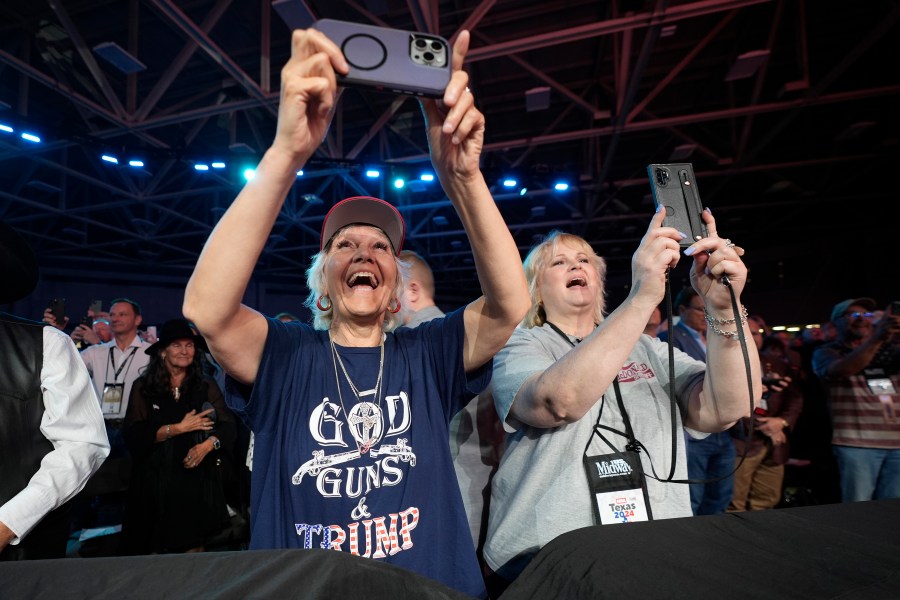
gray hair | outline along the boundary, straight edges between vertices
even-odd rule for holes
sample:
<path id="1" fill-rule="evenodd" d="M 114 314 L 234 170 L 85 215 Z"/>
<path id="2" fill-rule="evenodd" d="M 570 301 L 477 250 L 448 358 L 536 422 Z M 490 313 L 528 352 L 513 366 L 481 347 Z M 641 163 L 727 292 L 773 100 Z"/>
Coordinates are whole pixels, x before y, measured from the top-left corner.
<path id="1" fill-rule="evenodd" d="M 333 303 L 329 302 L 328 310 L 322 311 L 317 305 L 318 299 L 323 295 L 326 289 L 325 278 L 325 263 L 331 248 L 331 240 L 325 248 L 313 256 L 310 266 L 307 271 L 307 286 L 310 291 L 304 303 L 313 315 L 313 327 L 318 330 L 329 330 L 334 318 Z M 397 269 L 397 280 L 391 295 L 392 299 L 399 304 L 402 293 L 409 275 L 409 265 L 392 253 Z M 387 332 L 391 331 L 402 324 L 400 312 L 394 313 L 388 311 L 385 315 L 383 330 Z M 337 233 L 332 238 L 337 237 Z"/>

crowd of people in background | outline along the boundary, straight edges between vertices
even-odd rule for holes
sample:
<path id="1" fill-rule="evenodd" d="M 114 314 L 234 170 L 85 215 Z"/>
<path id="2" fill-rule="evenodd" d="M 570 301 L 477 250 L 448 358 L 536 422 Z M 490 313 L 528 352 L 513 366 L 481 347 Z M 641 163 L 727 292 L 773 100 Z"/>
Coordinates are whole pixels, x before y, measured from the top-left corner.
<path id="1" fill-rule="evenodd" d="M 69 544 L 70 556 L 203 550 L 205 540 L 214 540 L 211 549 L 245 549 L 249 541 L 249 469 L 245 467 L 250 429 L 221 402 L 225 376 L 191 323 L 181 318 L 162 324 L 159 337 L 141 325 L 141 307 L 135 300 L 114 299 L 107 312 L 96 313 L 92 329 L 80 322 L 75 328 L 60 326 L 48 310 L 42 318 L 82 344 L 81 354 L 99 396 L 112 452 L 87 489 L 89 496 L 76 499 L 69 530 L 76 537 L 87 529 L 124 524 L 121 545 Z M 693 451 L 694 438 L 685 437 L 689 480 L 711 480 L 690 484 L 692 514 L 714 514 L 900 496 L 900 480 L 892 450 L 900 445 L 890 427 L 866 427 L 866 410 L 884 414 L 891 424 L 890 405 L 878 396 L 891 395 L 891 379 L 900 371 L 895 336 L 897 323 L 889 309 L 877 310 L 874 299 L 860 298 L 837 303 L 829 321 L 790 332 L 772 329 L 760 315 L 749 315 L 749 340 L 759 351 L 764 392 L 752 419 L 746 416 L 725 432 L 724 458 L 717 472 L 691 471 L 692 462 L 709 463 L 709 453 Z M 485 392 L 467 404 L 452 420 L 449 441 L 474 540 L 480 551 L 487 537 L 490 482 L 499 467 L 507 441 L 491 395 Z M 408 264 L 409 276 L 402 294 L 402 324 L 412 327 L 446 315 L 435 303 L 434 277 L 424 257 L 406 250 L 399 257 Z M 675 299 L 674 331 L 694 341 L 694 348 L 674 344 L 690 355 L 705 349 L 706 320 L 690 320 L 696 293 L 686 288 Z M 177 495 L 196 483 L 180 480 L 189 451 L 200 443 L 204 458 L 214 450 L 217 454 L 202 467 L 214 471 L 215 486 L 193 491 L 211 506 L 182 501 Z M 188 540 L 163 541 L 171 527 L 182 522 L 200 526 L 197 514 L 214 521 Z M 828 368 L 854 350 L 865 353 L 860 374 L 843 375 Z M 668 320 L 659 306 L 652 312 L 644 334 L 666 340 Z M 192 373 L 175 383 L 165 365 L 181 360 Z M 692 500 L 705 497 L 710 486 L 718 490 L 715 509 Z M 281 312 L 271 318 L 284 323 L 300 321 L 292 312 Z M 177 392 L 191 400 L 179 404 L 171 402 Z M 157 438 L 179 440 L 158 449 Z M 859 398 L 872 398 L 870 407 L 859 408 Z M 241 528 L 233 529 L 233 516 L 240 515 Z M 201 430 L 203 439 L 184 435 Z M 175 529 L 182 535 L 191 528 L 179 525 Z M 179 414 L 168 415 L 167 401 Z M 170 492 L 176 496 L 153 498 Z"/>

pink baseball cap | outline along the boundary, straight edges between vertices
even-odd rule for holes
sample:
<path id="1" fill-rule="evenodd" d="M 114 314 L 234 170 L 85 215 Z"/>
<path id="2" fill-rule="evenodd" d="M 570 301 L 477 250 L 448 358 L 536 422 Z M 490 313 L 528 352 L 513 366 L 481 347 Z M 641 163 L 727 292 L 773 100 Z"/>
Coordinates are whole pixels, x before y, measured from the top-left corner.
<path id="1" fill-rule="evenodd" d="M 326 215 L 321 231 L 320 250 L 323 250 L 328 243 L 337 232 L 348 225 L 356 224 L 373 226 L 382 230 L 391 242 L 395 254 L 399 255 L 405 236 L 405 223 L 398 210 L 388 202 L 377 198 L 365 196 L 345 198 L 333 206 Z"/>

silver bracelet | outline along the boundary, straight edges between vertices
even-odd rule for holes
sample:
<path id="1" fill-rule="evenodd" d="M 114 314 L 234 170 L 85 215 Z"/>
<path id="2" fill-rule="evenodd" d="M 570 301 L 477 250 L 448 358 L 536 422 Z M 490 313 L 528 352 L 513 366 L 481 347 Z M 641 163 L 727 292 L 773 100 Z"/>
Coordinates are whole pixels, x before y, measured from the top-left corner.
<path id="1" fill-rule="evenodd" d="M 718 325 L 728 325 L 736 323 L 736 319 L 716 319 L 711 316 L 705 308 L 704 310 L 705 320 L 713 333 L 720 335 L 729 339 L 738 337 L 738 331 L 726 331 L 719 329 Z M 740 324 L 742 327 L 745 323 L 748 316 L 748 312 L 746 307 L 742 305 L 741 310 Z"/>
<path id="2" fill-rule="evenodd" d="M 735 323 L 735 319 L 716 319 L 711 316 L 704 307 L 704 312 L 705 318 L 708 324 L 713 325 L 729 325 Z M 745 306 L 741 306 L 741 322 L 742 324 L 746 323 L 746 319 L 748 316 L 748 311 Z"/>

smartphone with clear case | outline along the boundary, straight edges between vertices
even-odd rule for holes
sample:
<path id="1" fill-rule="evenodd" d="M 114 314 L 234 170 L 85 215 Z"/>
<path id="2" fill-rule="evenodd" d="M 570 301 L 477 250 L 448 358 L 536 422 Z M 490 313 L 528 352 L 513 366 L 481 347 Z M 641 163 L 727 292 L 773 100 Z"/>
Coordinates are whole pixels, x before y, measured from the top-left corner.
<path id="1" fill-rule="evenodd" d="M 338 76 L 338 83 L 343 86 L 370 89 L 382 92 L 441 98 L 450 80 L 451 70 L 451 49 L 448 41 L 440 36 L 322 18 L 313 25 L 341 49 L 350 66 L 350 72 L 345 76 Z"/>

